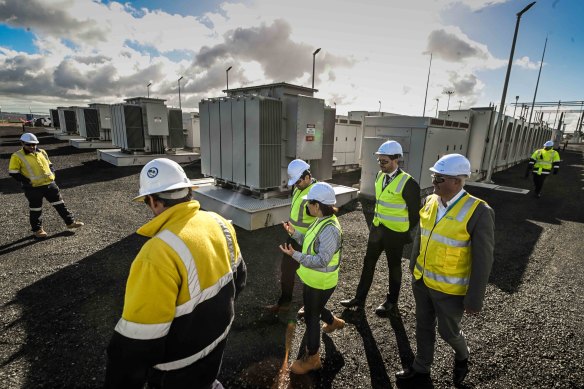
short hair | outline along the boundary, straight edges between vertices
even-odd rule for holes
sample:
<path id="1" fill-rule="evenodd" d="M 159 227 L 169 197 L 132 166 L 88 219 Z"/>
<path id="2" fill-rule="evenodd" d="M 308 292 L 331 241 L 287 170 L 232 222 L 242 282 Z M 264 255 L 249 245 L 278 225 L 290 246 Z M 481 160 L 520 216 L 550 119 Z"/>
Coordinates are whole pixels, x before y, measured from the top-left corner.
<path id="1" fill-rule="evenodd" d="M 152 194 L 150 195 L 157 201 L 161 202 L 165 208 L 169 208 L 180 203 L 187 202 L 192 200 L 192 188 L 188 188 L 188 193 L 183 197 L 177 199 L 165 198 L 160 196 L 165 194 L 178 192 L 184 190 L 184 188 L 179 188 L 179 189 Z"/>
<path id="2" fill-rule="evenodd" d="M 300 179 L 304 179 L 307 175 L 311 177 L 312 177 L 310 169 L 305 169 L 307 170 L 303 171 L 300 177 Z"/>

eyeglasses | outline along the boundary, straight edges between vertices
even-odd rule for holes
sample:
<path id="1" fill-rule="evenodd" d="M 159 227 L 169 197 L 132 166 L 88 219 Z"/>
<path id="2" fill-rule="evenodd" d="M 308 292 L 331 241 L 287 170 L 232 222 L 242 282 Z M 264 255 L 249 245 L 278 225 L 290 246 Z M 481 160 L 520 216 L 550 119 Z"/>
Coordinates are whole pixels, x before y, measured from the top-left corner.
<path id="1" fill-rule="evenodd" d="M 432 181 L 432 182 L 440 184 L 446 181 L 446 179 L 459 179 L 456 177 L 445 176 L 433 174 L 431 175 Z"/>
<path id="2" fill-rule="evenodd" d="M 37 144 L 25 143 L 24 142 L 23 146 L 28 147 L 35 147 L 36 145 Z"/>
<path id="3" fill-rule="evenodd" d="M 377 159 L 378 164 L 383 165 L 385 165 L 389 163 L 390 162 L 389 160 L 391 160 L 391 161 L 399 159 L 399 155 L 388 155 L 386 156 L 390 159 L 388 160 L 383 159 Z"/>

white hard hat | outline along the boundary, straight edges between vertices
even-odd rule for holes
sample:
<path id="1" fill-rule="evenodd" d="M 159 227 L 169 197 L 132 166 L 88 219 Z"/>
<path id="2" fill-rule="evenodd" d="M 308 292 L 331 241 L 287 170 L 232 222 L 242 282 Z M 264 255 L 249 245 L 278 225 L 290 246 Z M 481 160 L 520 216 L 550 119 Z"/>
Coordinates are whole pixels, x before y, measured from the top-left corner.
<path id="1" fill-rule="evenodd" d="M 295 159 L 289 163 L 287 170 L 288 180 L 288 186 L 292 186 L 300 179 L 303 172 L 310 169 L 310 165 L 304 161 L 300 159 Z"/>
<path id="2" fill-rule="evenodd" d="M 20 141 L 31 144 L 37 144 L 39 143 L 38 139 L 34 134 L 30 133 L 25 133 L 20 137 Z"/>
<path id="3" fill-rule="evenodd" d="M 383 143 L 375 154 L 378 155 L 382 154 L 383 155 L 403 155 L 402 147 L 401 146 L 397 141 L 390 140 Z"/>
<path id="4" fill-rule="evenodd" d="M 439 159 L 434 165 L 435 166 L 429 168 L 430 171 L 441 174 L 451 176 L 465 176 L 470 177 L 471 173 L 470 169 L 471 169 L 470 163 L 468 159 L 462 155 L 458 154 L 448 154 Z"/>
<path id="5" fill-rule="evenodd" d="M 310 189 L 308 193 L 303 199 L 310 200 L 314 200 L 327 205 L 334 205 L 336 202 L 336 198 L 334 190 L 328 183 L 322 182 L 316 182 Z"/>
<path id="6" fill-rule="evenodd" d="M 184 188 L 196 188 L 188 178 L 182 167 L 176 162 L 166 158 L 158 158 L 147 163 L 143 168 L 140 174 L 140 183 L 139 196 L 133 198 L 133 201 L 142 201 L 144 196 Z M 184 194 L 180 193 L 176 196 L 160 196 L 166 198 L 181 198 L 187 195 L 186 189 Z"/>
<path id="7" fill-rule="evenodd" d="M 552 147 L 554 146 L 554 142 L 550 140 L 544 143 L 544 147 Z"/>

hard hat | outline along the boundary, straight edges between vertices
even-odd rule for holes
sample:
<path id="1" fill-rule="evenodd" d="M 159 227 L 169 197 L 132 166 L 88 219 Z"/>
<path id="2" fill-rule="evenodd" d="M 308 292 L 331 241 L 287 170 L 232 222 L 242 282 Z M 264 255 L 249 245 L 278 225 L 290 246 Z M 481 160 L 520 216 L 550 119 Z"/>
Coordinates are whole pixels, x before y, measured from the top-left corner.
<path id="1" fill-rule="evenodd" d="M 34 134 L 30 133 L 25 133 L 20 137 L 20 141 L 31 144 L 37 144 L 39 143 L 38 139 Z"/>
<path id="2" fill-rule="evenodd" d="M 465 176 L 470 177 L 471 173 L 470 169 L 471 169 L 470 163 L 468 159 L 462 155 L 458 154 L 448 154 L 439 159 L 434 165 L 435 166 L 429 168 L 430 171 L 441 174 L 451 176 Z"/>
<path id="3" fill-rule="evenodd" d="M 552 147 L 554 146 L 554 142 L 550 140 L 544 143 L 544 147 Z"/>
<path id="4" fill-rule="evenodd" d="M 140 183 L 139 196 L 133 198 L 133 201 L 142 201 L 144 196 L 184 188 L 196 188 L 188 178 L 182 167 L 176 162 L 166 158 L 158 158 L 147 163 L 143 168 L 140 174 Z M 181 198 L 187 195 L 185 190 L 185 194 L 176 198 Z M 166 198 L 170 196 L 160 196 Z"/>
<path id="5" fill-rule="evenodd" d="M 382 154 L 383 155 L 403 155 L 402 147 L 401 146 L 397 141 L 390 140 L 383 143 L 375 154 L 378 155 Z"/>
<path id="6" fill-rule="evenodd" d="M 328 183 L 322 182 L 316 182 L 310 189 L 308 193 L 303 199 L 310 200 L 314 200 L 327 205 L 334 205 L 336 202 L 336 198 L 334 190 Z"/>
<path id="7" fill-rule="evenodd" d="M 303 172 L 310 169 L 310 165 L 304 161 L 300 159 L 295 159 L 289 163 L 287 170 L 288 178 L 288 186 L 292 186 L 300 179 Z"/>

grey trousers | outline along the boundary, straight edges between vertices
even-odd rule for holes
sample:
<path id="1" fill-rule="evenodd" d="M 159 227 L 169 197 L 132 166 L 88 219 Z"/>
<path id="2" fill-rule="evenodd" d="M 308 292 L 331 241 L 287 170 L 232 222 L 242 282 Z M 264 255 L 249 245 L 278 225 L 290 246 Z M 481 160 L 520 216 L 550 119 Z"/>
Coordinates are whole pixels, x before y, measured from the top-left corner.
<path id="1" fill-rule="evenodd" d="M 465 296 L 448 295 L 428 288 L 422 279 L 413 282 L 413 293 L 416 304 L 416 334 L 417 350 L 415 360 L 413 364 L 413 369 L 421 373 L 429 373 L 433 362 L 436 333 L 436 323 L 438 327 L 438 332 L 443 340 L 455 350 L 455 360 L 463 360 L 469 357 L 469 352 L 463 332 L 460 328 L 460 324 L 464 311 L 463 301 Z"/>

